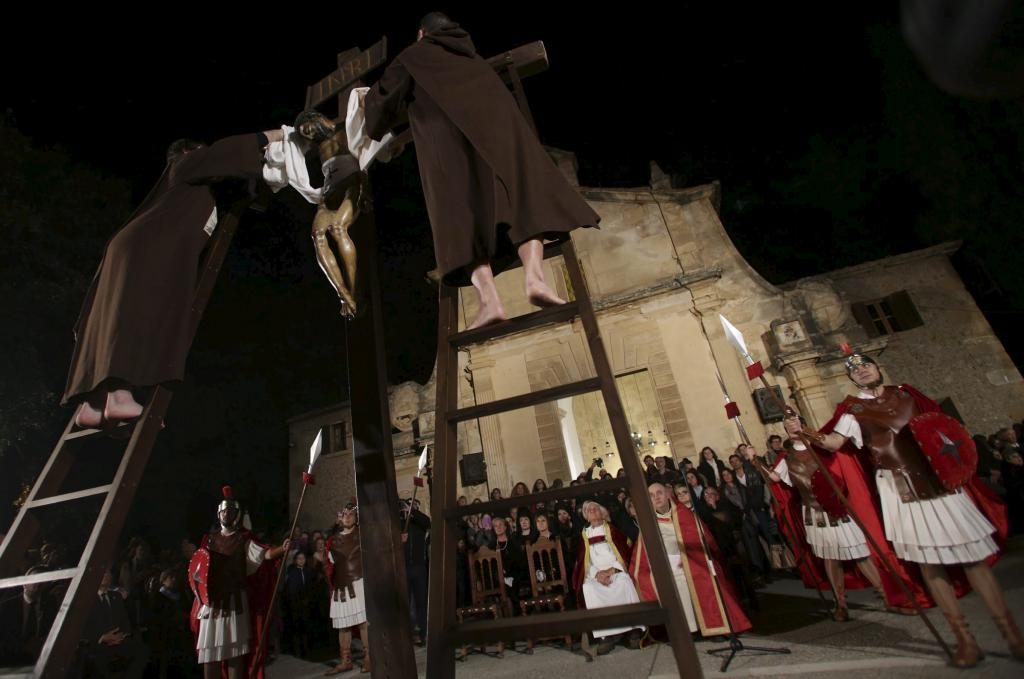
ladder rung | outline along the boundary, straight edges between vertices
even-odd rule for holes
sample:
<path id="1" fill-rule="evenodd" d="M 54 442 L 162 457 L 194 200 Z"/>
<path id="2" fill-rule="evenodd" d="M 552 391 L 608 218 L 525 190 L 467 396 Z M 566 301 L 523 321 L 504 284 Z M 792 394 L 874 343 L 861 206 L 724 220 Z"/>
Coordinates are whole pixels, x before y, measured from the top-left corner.
<path id="1" fill-rule="evenodd" d="M 96 487 L 37 500 L 26 503 L 26 508 L 33 508 L 65 502 L 72 501 L 96 495 L 105 494 L 111 490 L 112 484 L 107 485 Z"/>
<path id="2" fill-rule="evenodd" d="M 135 422 L 124 422 L 119 424 L 113 429 L 102 429 L 90 428 L 77 430 L 63 437 L 65 441 L 88 437 L 100 434 L 110 434 L 111 432 L 134 426 Z"/>
<path id="3" fill-rule="evenodd" d="M 34 584 L 70 579 L 74 577 L 78 572 L 77 568 L 66 569 L 37 573 L 29 575 L 0 579 L 0 589 L 4 589 Z"/>
<path id="4" fill-rule="evenodd" d="M 464 346 L 481 343 L 496 338 L 505 337 L 545 325 L 568 322 L 578 315 L 578 306 L 574 301 L 566 304 L 547 308 L 520 316 L 515 317 L 500 323 L 458 333 L 449 337 L 449 342 L 455 346 Z"/>
<path id="5" fill-rule="evenodd" d="M 6 667 L 0 668 L 0 679 L 33 679 L 35 676 L 34 666 L 26 666 L 24 667 Z"/>
<path id="6" fill-rule="evenodd" d="M 517 640 L 579 633 L 608 628 L 644 625 L 649 626 L 665 624 L 668 616 L 665 610 L 656 601 L 593 609 L 582 609 L 509 618 L 474 620 L 452 627 L 449 641 L 454 645 L 483 643 L 501 640 Z"/>
<path id="7" fill-rule="evenodd" d="M 90 428 L 80 429 L 68 434 L 64 438 L 65 441 L 88 437 L 104 432 L 102 429 Z"/>
<path id="8" fill-rule="evenodd" d="M 499 510 L 505 510 L 525 504 L 533 505 L 542 502 L 548 507 L 558 500 L 613 491 L 628 487 L 628 478 L 614 478 L 609 479 L 583 483 L 575 486 L 570 486 L 533 493 L 524 497 L 512 497 L 461 506 L 456 506 L 448 508 L 445 513 L 445 519 L 452 520 L 472 514 L 492 513 Z"/>
<path id="9" fill-rule="evenodd" d="M 479 418 L 516 410 L 530 406 L 552 401 L 562 398 L 600 390 L 600 379 L 595 377 L 583 380 L 523 394 L 478 405 L 456 410 L 448 416 L 449 421 L 456 422 Z"/>
<path id="10" fill-rule="evenodd" d="M 543 259 L 546 260 L 563 254 L 562 249 L 565 241 L 556 241 L 545 243 L 543 249 Z M 516 269 L 522 267 L 522 261 L 517 258 L 514 262 L 510 263 L 508 267 L 506 267 L 505 271 Z"/>
<path id="11" fill-rule="evenodd" d="M 543 247 L 543 259 L 545 260 L 562 255 L 562 247 L 565 241 L 554 241 L 545 243 Z M 508 270 L 522 267 L 522 262 L 520 259 L 516 259 L 514 263 L 505 270 Z"/>
<path id="12" fill-rule="evenodd" d="M 546 243 L 543 250 L 543 259 L 545 260 L 562 255 L 562 247 L 565 241 L 557 241 Z M 521 259 L 519 261 L 520 267 L 522 264 Z"/>

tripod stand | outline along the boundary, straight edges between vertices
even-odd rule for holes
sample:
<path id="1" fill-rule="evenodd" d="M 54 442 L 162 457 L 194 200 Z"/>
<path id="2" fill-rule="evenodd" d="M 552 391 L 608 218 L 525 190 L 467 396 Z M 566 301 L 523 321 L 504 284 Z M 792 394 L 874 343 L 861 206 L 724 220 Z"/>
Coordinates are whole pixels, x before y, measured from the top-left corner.
<path id="1" fill-rule="evenodd" d="M 734 632 L 734 626 L 729 614 L 728 606 L 724 604 L 726 600 L 722 590 L 719 574 L 707 543 L 704 531 L 704 526 L 694 504 L 688 507 L 693 514 L 700 542 L 712 579 L 719 600 L 723 602 L 722 610 L 729 633 L 728 632 L 729 646 L 721 648 L 708 650 L 707 653 L 711 655 L 728 654 L 724 659 L 720 671 L 725 673 L 736 654 L 743 651 L 755 651 L 761 654 L 791 654 L 791 648 L 772 648 L 752 646 L 745 646 Z"/>

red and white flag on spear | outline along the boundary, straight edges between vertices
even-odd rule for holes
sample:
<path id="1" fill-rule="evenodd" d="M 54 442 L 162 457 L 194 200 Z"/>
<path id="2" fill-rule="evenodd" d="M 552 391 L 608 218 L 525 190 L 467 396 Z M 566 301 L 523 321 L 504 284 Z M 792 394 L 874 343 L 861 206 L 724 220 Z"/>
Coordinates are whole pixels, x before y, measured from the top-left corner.
<path id="1" fill-rule="evenodd" d="M 419 487 L 425 487 L 425 481 L 426 469 L 428 465 L 428 453 L 429 445 L 425 445 L 419 459 L 417 472 L 414 478 L 414 484 Z"/>
<path id="2" fill-rule="evenodd" d="M 747 347 L 742 333 L 720 313 L 720 320 L 728 342 L 733 345 L 745 362 L 748 379 L 753 380 L 764 374 L 764 368 L 760 362 L 755 360 L 751 355 Z"/>
<path id="3" fill-rule="evenodd" d="M 321 428 L 310 448 L 310 459 L 307 471 L 303 473 L 303 480 L 306 485 L 311 485 L 315 483 L 315 479 L 312 472 L 315 464 L 322 451 L 322 437 L 323 431 Z"/>

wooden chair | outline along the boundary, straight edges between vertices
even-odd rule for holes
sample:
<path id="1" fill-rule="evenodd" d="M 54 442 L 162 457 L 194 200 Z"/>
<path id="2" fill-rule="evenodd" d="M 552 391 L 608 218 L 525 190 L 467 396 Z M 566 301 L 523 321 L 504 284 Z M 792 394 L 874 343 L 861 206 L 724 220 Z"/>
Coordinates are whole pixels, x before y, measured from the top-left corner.
<path id="1" fill-rule="evenodd" d="M 477 551 L 467 554 L 472 600 L 472 606 L 456 608 L 456 617 L 459 624 L 469 618 L 487 616 L 495 619 L 511 616 L 511 604 L 505 588 L 504 571 L 501 553 L 486 547 L 480 547 Z M 458 660 L 465 660 L 468 654 L 469 645 L 462 645 Z M 500 641 L 496 657 L 504 658 L 504 642 Z M 481 645 L 480 652 L 486 654 L 486 645 Z"/>
<path id="2" fill-rule="evenodd" d="M 569 585 L 561 541 L 556 539 L 541 538 L 526 547 L 528 569 L 531 583 L 532 598 L 520 601 L 521 615 L 554 610 L 565 611 L 565 600 Z M 527 653 L 532 654 L 535 641 L 543 641 L 551 639 L 562 639 L 567 650 L 572 650 L 572 639 L 570 635 L 527 639 Z"/>

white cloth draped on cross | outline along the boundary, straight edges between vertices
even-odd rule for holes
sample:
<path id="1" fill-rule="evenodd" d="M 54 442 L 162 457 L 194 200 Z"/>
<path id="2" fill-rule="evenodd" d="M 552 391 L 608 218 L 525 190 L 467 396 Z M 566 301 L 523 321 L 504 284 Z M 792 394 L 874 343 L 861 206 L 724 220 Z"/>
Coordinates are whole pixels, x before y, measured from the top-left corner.
<path id="1" fill-rule="evenodd" d="M 275 193 L 289 185 L 311 204 L 320 204 L 321 189 L 312 187 L 306 166 L 305 156 L 309 150 L 309 143 L 298 134 L 293 127 L 285 125 L 282 129 L 284 139 L 269 143 L 265 151 L 264 180 Z M 372 140 L 365 134 L 365 116 L 363 101 L 369 88 L 363 87 L 351 90 L 346 111 L 345 129 L 350 153 L 358 160 L 360 170 L 365 170 L 374 160 L 389 161 L 394 155 L 391 145 L 393 137 L 389 132 L 379 141 Z"/>

